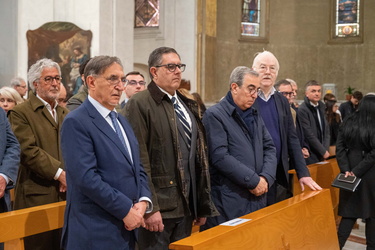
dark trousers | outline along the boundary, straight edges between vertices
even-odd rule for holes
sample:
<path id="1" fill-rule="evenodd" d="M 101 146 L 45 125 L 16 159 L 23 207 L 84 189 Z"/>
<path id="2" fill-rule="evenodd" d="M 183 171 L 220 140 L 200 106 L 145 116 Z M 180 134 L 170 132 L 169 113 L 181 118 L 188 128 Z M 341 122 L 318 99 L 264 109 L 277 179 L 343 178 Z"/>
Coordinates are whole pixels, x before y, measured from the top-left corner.
<path id="1" fill-rule="evenodd" d="M 342 217 L 338 230 L 338 237 L 340 249 L 342 249 L 344 246 L 348 238 L 357 219 L 358 218 L 352 218 Z M 365 231 L 366 237 L 367 250 L 375 250 L 375 218 L 367 218 L 366 221 Z"/>
<path id="2" fill-rule="evenodd" d="M 24 238 L 25 250 L 60 250 L 61 229 L 57 229 L 50 231 L 30 236 Z"/>
<path id="3" fill-rule="evenodd" d="M 193 220 L 191 216 L 185 216 L 185 217 L 173 219 L 163 219 L 164 227 L 163 232 L 151 232 L 143 228 L 139 228 L 138 243 L 139 250 L 168 250 L 169 244 L 178 240 L 182 239 L 191 235 L 192 225 Z"/>

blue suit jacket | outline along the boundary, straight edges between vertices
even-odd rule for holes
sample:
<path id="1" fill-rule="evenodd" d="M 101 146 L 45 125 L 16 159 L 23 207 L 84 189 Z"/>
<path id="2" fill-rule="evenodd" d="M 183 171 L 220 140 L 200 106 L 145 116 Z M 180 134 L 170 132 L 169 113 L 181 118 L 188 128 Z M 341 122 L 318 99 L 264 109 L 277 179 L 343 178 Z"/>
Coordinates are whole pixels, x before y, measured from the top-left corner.
<path id="1" fill-rule="evenodd" d="M 20 146 L 17 139 L 13 133 L 8 120 L 5 113 L 3 109 L 0 108 L 0 173 L 6 175 L 10 180 L 6 188 L 5 194 L 0 200 L 0 204 L 5 210 L 10 211 L 11 209 L 9 190 L 13 187 L 16 182 L 20 159 Z"/>
<path id="2" fill-rule="evenodd" d="M 276 164 L 277 166 L 276 151 L 272 139 L 260 115 L 253 108 L 254 124 L 254 135 L 251 136 L 247 126 L 239 116 L 234 106 L 225 98 L 217 104 L 206 110 L 203 119 L 203 123 L 206 129 L 207 135 L 207 141 L 209 154 L 212 195 L 215 205 L 220 212 L 220 216 L 207 218 L 206 224 L 200 229 L 208 229 L 221 223 L 247 214 L 262 208 L 266 206 L 266 195 L 262 195 L 257 197 L 250 193 L 248 189 L 254 189 L 258 184 L 261 176 L 265 177 L 270 186 L 274 183 L 276 175 Z"/>
<path id="3" fill-rule="evenodd" d="M 133 164 L 127 155 L 123 146 L 116 133 L 90 102 L 86 100 L 80 107 L 66 116 L 61 129 L 61 143 L 67 177 L 67 199 L 62 240 L 62 247 L 66 249 L 128 249 L 129 240 L 134 237 L 134 232 L 127 231 L 122 220 L 128 213 L 134 202 L 138 202 L 140 197 L 152 198 L 147 183 L 146 175 L 140 162 L 138 143 L 130 126 L 124 117 L 119 116 L 119 120 L 123 127 L 128 138 L 132 152 Z"/>

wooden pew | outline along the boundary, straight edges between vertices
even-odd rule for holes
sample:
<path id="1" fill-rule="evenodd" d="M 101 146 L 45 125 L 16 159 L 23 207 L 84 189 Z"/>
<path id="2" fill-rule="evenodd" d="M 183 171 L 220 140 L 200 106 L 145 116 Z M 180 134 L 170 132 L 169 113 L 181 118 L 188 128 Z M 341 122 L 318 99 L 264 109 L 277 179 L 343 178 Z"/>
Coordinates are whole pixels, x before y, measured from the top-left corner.
<path id="1" fill-rule="evenodd" d="M 4 213 L 0 213 L 0 242 L 5 242 L 4 247 L 5 250 L 24 250 L 23 238 L 32 235 L 52 230 L 62 228 L 63 225 L 64 213 L 66 201 L 60 202 L 13 211 Z"/>
<path id="2" fill-rule="evenodd" d="M 330 191 L 326 189 L 321 191 L 307 191 L 299 195 L 246 215 L 240 218 L 251 220 L 236 226 L 225 226 L 221 225 L 172 243 L 169 247 L 175 250 L 209 250 L 213 249 L 217 250 L 236 249 L 323 249 L 327 250 L 332 249 L 339 249 L 336 230 L 332 207 Z"/>
<path id="3" fill-rule="evenodd" d="M 335 217 L 335 221 L 338 222 L 339 218 L 337 214 L 339 198 L 339 189 L 331 186 L 331 184 L 334 179 L 340 171 L 337 162 L 336 158 L 333 158 L 326 161 L 314 164 L 308 165 L 308 169 L 313 180 L 314 180 L 323 188 L 329 189 L 331 192 L 332 207 L 333 207 Z M 293 195 L 297 195 L 303 192 L 302 191 L 300 185 L 298 181 L 297 175 L 295 170 L 290 170 L 289 173 L 293 175 L 291 182 Z M 305 186 L 305 189 L 309 189 L 309 188 Z"/>

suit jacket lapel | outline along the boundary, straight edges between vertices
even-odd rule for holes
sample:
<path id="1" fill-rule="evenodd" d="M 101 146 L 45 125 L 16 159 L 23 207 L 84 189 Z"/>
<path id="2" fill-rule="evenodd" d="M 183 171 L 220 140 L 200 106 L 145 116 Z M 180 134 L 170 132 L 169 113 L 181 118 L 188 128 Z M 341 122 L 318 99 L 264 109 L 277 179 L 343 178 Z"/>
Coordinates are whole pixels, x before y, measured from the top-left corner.
<path id="1" fill-rule="evenodd" d="M 132 162 L 127 153 L 117 134 L 116 133 L 108 123 L 100 114 L 88 100 L 87 99 L 86 106 L 88 107 L 89 115 L 93 118 L 93 122 L 95 126 L 113 142 L 120 150 L 125 157 L 132 166 Z"/>

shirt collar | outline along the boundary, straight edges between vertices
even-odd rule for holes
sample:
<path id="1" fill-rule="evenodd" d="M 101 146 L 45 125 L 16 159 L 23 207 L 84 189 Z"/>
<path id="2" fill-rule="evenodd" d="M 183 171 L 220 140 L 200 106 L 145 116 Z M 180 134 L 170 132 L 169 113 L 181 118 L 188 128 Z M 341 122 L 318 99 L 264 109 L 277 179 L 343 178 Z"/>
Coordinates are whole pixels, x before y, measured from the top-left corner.
<path id="1" fill-rule="evenodd" d="M 105 118 L 109 115 L 111 111 L 115 111 L 116 113 L 116 110 L 115 109 L 111 110 L 108 109 L 101 104 L 96 100 L 89 95 L 88 94 L 88 99 L 90 102 L 96 109 L 101 115 L 101 116 Z"/>
<path id="2" fill-rule="evenodd" d="M 54 107 L 51 107 L 51 105 L 43 99 L 37 94 L 36 93 L 36 97 L 41 100 L 46 107 L 51 110 L 56 108 L 58 104 L 56 100 L 55 103 Z"/>
<path id="3" fill-rule="evenodd" d="M 274 95 L 276 91 L 274 87 L 273 86 L 270 92 L 270 93 L 266 99 L 266 97 L 264 93 L 260 88 L 258 92 L 258 97 L 267 102 L 272 96 L 273 95 Z"/>
<path id="4" fill-rule="evenodd" d="M 171 99 L 173 97 L 175 97 L 179 103 L 179 101 L 178 100 L 176 90 L 173 96 L 171 95 L 163 89 L 157 85 L 156 86 L 164 93 Z"/>

